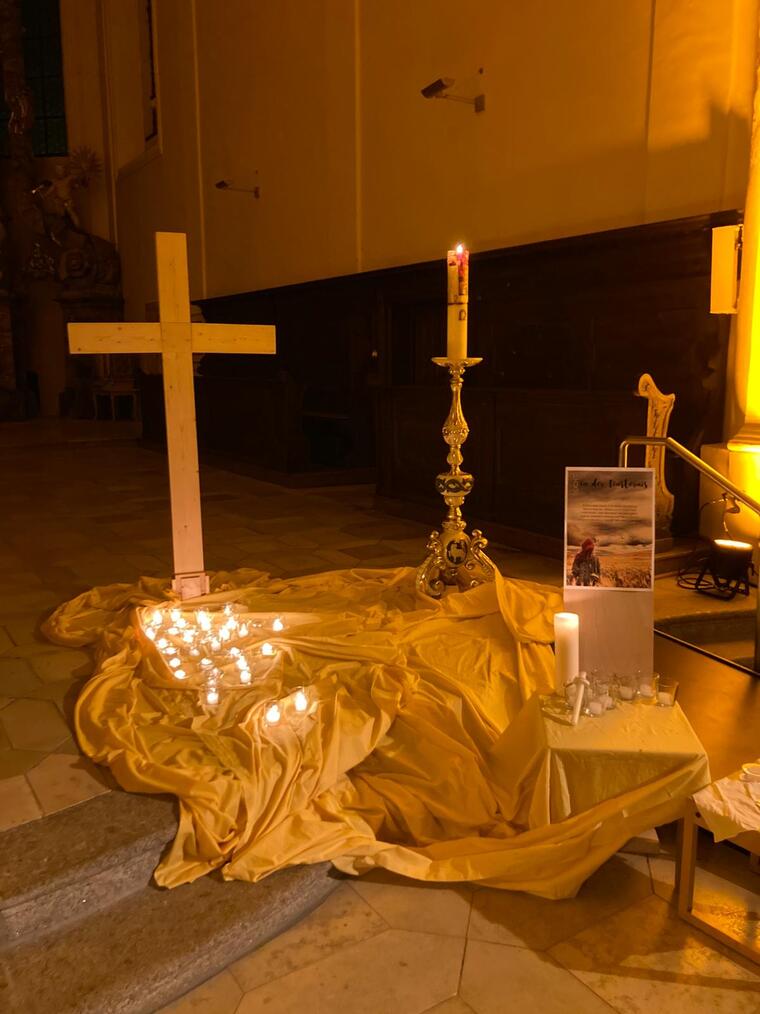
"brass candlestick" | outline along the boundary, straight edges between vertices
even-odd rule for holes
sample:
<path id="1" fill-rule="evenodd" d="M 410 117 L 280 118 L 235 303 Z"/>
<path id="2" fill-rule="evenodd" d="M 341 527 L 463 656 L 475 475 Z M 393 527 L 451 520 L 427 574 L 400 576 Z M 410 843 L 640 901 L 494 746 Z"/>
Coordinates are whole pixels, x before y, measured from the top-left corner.
<path id="1" fill-rule="evenodd" d="M 427 544 L 428 555 L 417 571 L 416 583 L 419 591 L 434 598 L 440 598 L 446 586 L 473 587 L 484 581 L 493 579 L 495 566 L 485 552 L 488 541 L 478 529 L 467 535 L 461 508 L 467 495 L 474 486 L 474 476 L 461 470 L 463 458 L 461 449 L 469 434 L 469 429 L 462 410 L 461 393 L 465 370 L 480 363 L 482 358 L 454 360 L 446 358 L 433 358 L 434 364 L 449 369 L 452 398 L 450 410 L 442 428 L 443 438 L 449 448 L 447 459 L 450 471 L 437 475 L 435 482 L 437 491 L 441 494 L 448 509 L 441 531 L 433 530 Z"/>

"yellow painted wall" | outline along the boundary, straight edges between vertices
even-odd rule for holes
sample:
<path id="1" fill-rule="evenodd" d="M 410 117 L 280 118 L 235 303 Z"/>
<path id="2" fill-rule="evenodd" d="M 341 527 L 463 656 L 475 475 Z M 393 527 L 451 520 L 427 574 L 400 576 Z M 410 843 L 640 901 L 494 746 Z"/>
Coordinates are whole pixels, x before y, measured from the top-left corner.
<path id="1" fill-rule="evenodd" d="M 193 298 L 435 258 L 460 236 L 478 250 L 741 206 L 744 194 L 757 0 L 481 0 L 476 5 L 449 0 L 155 0 L 162 128 L 160 157 L 121 172 L 115 191 L 129 314 L 140 316 L 154 294 L 151 234 L 157 228 L 184 229 L 190 233 Z M 474 95 L 480 66 L 488 107 L 478 116 L 467 105 L 422 99 L 419 88 L 441 75 L 453 77 Z M 262 189 L 260 198 L 213 188 L 221 178 Z M 120 17 L 116 9 L 137 0 L 102 0 L 107 23 Z"/>

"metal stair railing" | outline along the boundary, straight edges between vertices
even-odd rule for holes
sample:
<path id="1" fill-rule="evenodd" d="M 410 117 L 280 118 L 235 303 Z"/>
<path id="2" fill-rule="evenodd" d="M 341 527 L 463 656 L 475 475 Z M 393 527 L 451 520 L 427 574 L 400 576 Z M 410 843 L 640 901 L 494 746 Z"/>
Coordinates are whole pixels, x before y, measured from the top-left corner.
<path id="1" fill-rule="evenodd" d="M 628 451 L 631 446 L 645 446 L 662 447 L 673 452 L 728 493 L 760 518 L 760 502 L 749 496 L 729 479 L 687 448 L 671 437 L 637 436 L 628 436 L 620 443 L 618 461 L 619 467 L 628 467 Z M 754 671 L 760 674 L 760 591 L 758 589 L 756 615 L 754 657 Z"/>

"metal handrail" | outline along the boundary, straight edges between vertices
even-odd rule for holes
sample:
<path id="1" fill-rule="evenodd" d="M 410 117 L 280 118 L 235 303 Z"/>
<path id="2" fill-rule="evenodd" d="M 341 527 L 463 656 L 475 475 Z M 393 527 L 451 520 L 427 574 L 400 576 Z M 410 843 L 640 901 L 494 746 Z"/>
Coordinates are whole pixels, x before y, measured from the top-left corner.
<path id="1" fill-rule="evenodd" d="M 717 484 L 734 498 L 752 511 L 760 518 L 760 502 L 749 496 L 720 472 L 708 464 L 697 455 L 671 437 L 637 436 L 628 436 L 620 443 L 618 461 L 619 467 L 628 467 L 628 451 L 631 446 L 645 446 L 662 447 L 675 453 L 702 474 Z M 754 658 L 754 671 L 760 674 L 760 589 L 758 589 L 757 600 Z"/>

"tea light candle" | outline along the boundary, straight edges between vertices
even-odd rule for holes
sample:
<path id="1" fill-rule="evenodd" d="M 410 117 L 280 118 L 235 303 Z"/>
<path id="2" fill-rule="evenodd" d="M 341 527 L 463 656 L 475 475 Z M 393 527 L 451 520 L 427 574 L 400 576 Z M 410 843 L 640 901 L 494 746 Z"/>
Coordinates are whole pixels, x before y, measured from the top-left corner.
<path id="1" fill-rule="evenodd" d="M 276 632 L 281 632 L 284 628 L 284 624 L 280 617 L 274 619 L 272 626 L 272 630 Z"/>
<path id="2" fill-rule="evenodd" d="M 601 715 L 604 709 L 603 703 L 599 700 L 593 700 L 589 702 L 588 707 L 589 711 L 592 715 L 597 716 Z"/>
<path id="3" fill-rule="evenodd" d="M 618 689 L 619 697 L 623 700 L 631 701 L 634 696 L 634 689 L 630 686 L 624 685 L 620 685 Z"/>
<path id="4" fill-rule="evenodd" d="M 163 618 L 162 614 L 160 610 L 157 609 L 152 612 L 151 622 L 156 626 L 160 626 Z"/>
<path id="5" fill-rule="evenodd" d="M 648 699 L 653 697 L 654 691 L 653 684 L 649 682 L 642 682 L 639 686 L 639 692 L 641 696 Z"/>
<path id="6" fill-rule="evenodd" d="M 156 638 L 156 631 L 153 627 L 149 627 L 145 629 L 146 637 L 154 641 Z"/>
<path id="7" fill-rule="evenodd" d="M 664 691 L 659 691 L 657 695 L 657 701 L 658 705 L 663 706 L 672 706 L 674 702 L 672 694 L 668 692 Z"/>
<path id="8" fill-rule="evenodd" d="M 268 706 L 265 715 L 265 719 L 268 725 L 272 726 L 279 724 L 281 717 L 281 711 L 278 703 L 275 702 Z"/>
<path id="9" fill-rule="evenodd" d="M 251 674 L 250 669 L 246 668 L 245 669 L 241 669 L 239 675 L 241 683 L 246 685 L 250 684 L 251 680 Z"/>
<path id="10" fill-rule="evenodd" d="M 268 642 L 264 642 L 261 646 L 261 654 L 264 656 L 274 656 L 275 652 L 275 648 L 272 644 Z"/>
<path id="11" fill-rule="evenodd" d="M 206 704 L 213 706 L 219 703 L 219 690 L 215 687 L 209 687 L 206 692 Z"/>
<path id="12" fill-rule="evenodd" d="M 293 699 L 294 707 L 297 713 L 304 713 L 308 710 L 309 702 L 308 695 L 302 687 L 296 690 Z"/>
<path id="13" fill-rule="evenodd" d="M 183 680 L 186 678 L 186 674 L 185 670 L 181 668 L 176 668 L 173 674 L 176 679 Z"/>
<path id="14" fill-rule="evenodd" d="M 568 612 L 560 612 L 555 614 L 554 619 L 555 653 L 555 688 L 561 692 L 564 685 L 575 679 L 579 671 L 579 614 Z"/>

